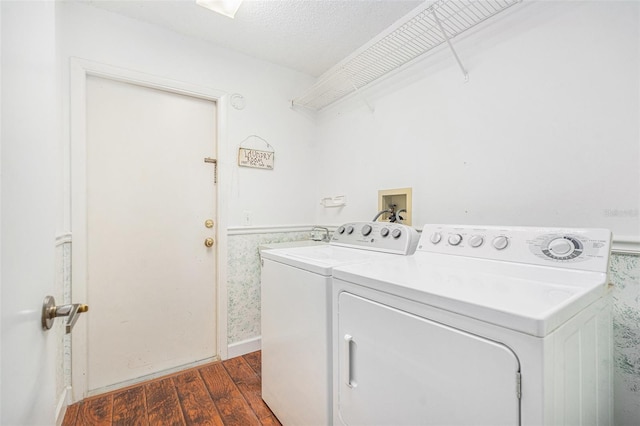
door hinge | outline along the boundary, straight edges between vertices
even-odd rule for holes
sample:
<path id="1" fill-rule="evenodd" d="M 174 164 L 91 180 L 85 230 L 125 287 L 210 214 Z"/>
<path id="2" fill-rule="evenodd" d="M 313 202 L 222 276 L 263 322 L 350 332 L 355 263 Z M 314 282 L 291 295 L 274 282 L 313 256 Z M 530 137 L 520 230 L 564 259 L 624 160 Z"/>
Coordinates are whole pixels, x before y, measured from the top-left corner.
<path id="1" fill-rule="evenodd" d="M 522 395 L 522 379 L 521 374 L 522 373 L 518 372 L 516 374 L 516 390 L 517 398 L 520 399 L 521 399 Z"/>
<path id="2" fill-rule="evenodd" d="M 203 159 L 205 163 L 210 163 L 214 164 L 214 184 L 217 184 L 217 159 L 207 157 Z"/>

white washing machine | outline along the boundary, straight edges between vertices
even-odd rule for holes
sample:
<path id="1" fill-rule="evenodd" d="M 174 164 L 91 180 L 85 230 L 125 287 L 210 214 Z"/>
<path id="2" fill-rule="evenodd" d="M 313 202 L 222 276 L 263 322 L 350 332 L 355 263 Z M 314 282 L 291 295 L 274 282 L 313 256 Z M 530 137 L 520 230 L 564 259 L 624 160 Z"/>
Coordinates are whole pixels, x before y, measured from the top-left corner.
<path id="1" fill-rule="evenodd" d="M 612 336 L 611 303 L 607 278 L 611 236 L 609 230 L 426 225 L 414 256 L 378 262 L 368 262 L 334 268 L 333 286 L 333 332 L 334 358 L 333 423 L 339 425 L 612 425 Z"/>
<path id="2" fill-rule="evenodd" d="M 261 293 L 262 373 L 262 397 L 283 425 L 326 425 L 331 423 L 332 416 L 331 379 L 331 284 L 333 267 L 367 261 L 380 261 L 414 252 L 419 239 L 417 231 L 407 226 L 393 223 L 361 222 L 344 224 L 338 228 L 327 245 L 266 250 L 262 252 Z"/>

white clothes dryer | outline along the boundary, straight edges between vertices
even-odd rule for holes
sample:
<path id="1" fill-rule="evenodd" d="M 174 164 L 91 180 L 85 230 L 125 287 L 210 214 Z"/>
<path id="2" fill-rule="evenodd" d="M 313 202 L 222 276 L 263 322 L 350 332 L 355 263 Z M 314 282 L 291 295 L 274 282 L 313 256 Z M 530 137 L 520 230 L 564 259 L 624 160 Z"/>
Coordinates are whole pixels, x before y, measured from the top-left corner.
<path id="1" fill-rule="evenodd" d="M 426 225 L 423 230 L 417 251 L 413 256 L 383 261 L 341 266 L 334 269 L 333 310 L 334 379 L 333 404 L 334 424 L 347 425 L 608 425 L 612 424 L 612 330 L 610 293 L 607 277 L 611 237 L 609 230 L 439 225 Z"/>
<path id="2" fill-rule="evenodd" d="M 337 228 L 328 244 L 323 245 L 267 250 L 262 251 L 261 293 L 262 377 L 262 397 L 283 425 L 326 425 L 331 423 L 332 416 L 331 329 L 331 284 L 333 267 L 367 261 L 377 262 L 402 255 L 412 254 L 415 250 L 419 239 L 416 229 L 400 224 L 377 222 L 359 222 L 346 224 Z"/>

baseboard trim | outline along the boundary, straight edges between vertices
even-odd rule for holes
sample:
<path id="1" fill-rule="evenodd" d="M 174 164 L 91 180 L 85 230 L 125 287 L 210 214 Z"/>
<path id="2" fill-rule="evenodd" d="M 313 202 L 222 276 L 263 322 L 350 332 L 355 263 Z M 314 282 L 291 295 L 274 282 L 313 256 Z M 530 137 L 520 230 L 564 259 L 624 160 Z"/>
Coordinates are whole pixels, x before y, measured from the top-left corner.
<path id="1" fill-rule="evenodd" d="M 214 356 L 182 365 L 166 369 L 153 373 L 118 383 L 97 389 L 89 391 L 88 390 L 87 397 L 89 397 L 135 385 L 140 383 L 176 373 L 193 368 L 216 361 L 220 360 L 219 356 Z"/>
<path id="2" fill-rule="evenodd" d="M 233 358 L 239 356 L 245 355 L 245 354 L 257 351 L 261 349 L 261 337 L 258 337 L 230 344 L 228 347 L 228 353 L 227 351 L 228 358 Z"/>

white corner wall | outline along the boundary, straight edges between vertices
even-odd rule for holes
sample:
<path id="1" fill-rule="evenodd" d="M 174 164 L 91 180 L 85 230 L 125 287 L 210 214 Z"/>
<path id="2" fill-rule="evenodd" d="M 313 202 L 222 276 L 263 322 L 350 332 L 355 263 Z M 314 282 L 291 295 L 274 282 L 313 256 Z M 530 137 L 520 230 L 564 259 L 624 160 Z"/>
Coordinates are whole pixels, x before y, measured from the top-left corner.
<path id="1" fill-rule="evenodd" d="M 315 125 L 313 120 L 292 110 L 288 101 L 312 82 L 312 78 L 301 73 L 240 54 L 152 25 L 78 3 L 58 2 L 58 10 L 63 82 L 63 93 L 68 93 L 69 59 L 74 57 L 220 90 L 229 94 L 238 93 L 245 97 L 246 107 L 240 111 L 228 105 L 227 123 L 222 123 L 226 130 L 227 140 L 218 142 L 228 146 L 229 157 L 219 159 L 221 166 L 231 170 L 231 180 L 218 182 L 230 193 L 227 209 L 228 227 L 244 225 L 243 212 L 250 212 L 251 225 L 307 224 L 312 222 L 314 215 L 314 194 L 309 190 L 314 178 L 309 154 Z M 275 166 L 273 171 L 237 167 L 237 147 L 246 137 L 254 134 L 266 139 L 275 150 Z M 62 225 L 62 232 L 70 229 L 68 214 Z M 68 94 L 63 99 L 63 111 L 68 111 Z M 69 211 L 69 193 L 66 192 L 67 201 L 65 211 Z M 62 190 L 67 192 L 69 176 Z M 68 162 L 68 152 L 64 157 Z"/>
<path id="2" fill-rule="evenodd" d="M 318 197 L 346 194 L 349 205 L 341 209 L 316 209 L 317 222 L 336 224 L 351 220 L 369 220 L 377 211 L 378 189 L 413 187 L 413 224 L 438 223 L 603 227 L 612 229 L 616 237 L 640 237 L 640 132 L 639 123 L 640 3 L 631 1 L 585 1 L 577 2 L 524 2 L 452 42 L 470 75 L 467 84 L 445 45 L 431 56 L 361 93 L 374 108 L 373 114 L 356 96 L 338 103 L 321 113 L 315 157 L 324 167 L 318 179 Z"/>

